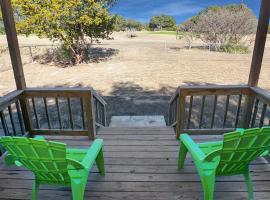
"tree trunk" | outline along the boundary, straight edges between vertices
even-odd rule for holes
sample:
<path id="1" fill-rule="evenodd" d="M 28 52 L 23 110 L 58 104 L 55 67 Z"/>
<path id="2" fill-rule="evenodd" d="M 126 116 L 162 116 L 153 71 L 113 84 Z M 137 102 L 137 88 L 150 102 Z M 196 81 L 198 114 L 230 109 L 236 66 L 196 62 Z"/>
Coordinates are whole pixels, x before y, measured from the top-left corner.
<path id="1" fill-rule="evenodd" d="M 77 65 L 83 62 L 84 53 L 82 49 L 78 49 L 80 50 L 74 48 L 74 47 L 71 46 L 70 49 L 72 57 L 72 63 L 75 65 Z"/>

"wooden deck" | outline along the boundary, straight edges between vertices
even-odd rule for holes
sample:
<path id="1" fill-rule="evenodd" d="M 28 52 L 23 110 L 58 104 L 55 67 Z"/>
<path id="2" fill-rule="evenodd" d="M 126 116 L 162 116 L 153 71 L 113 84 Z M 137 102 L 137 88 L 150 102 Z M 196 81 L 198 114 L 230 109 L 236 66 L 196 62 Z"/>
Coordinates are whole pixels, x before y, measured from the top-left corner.
<path id="1" fill-rule="evenodd" d="M 106 169 L 106 177 L 100 177 L 95 166 L 89 177 L 89 182 L 86 189 L 85 199 L 111 200 L 128 199 L 145 200 L 152 199 L 158 200 L 203 199 L 202 190 L 198 175 L 190 158 L 188 158 L 185 164 L 185 168 L 180 172 L 177 171 L 176 164 L 178 149 L 178 143 L 175 139 L 173 130 L 169 128 L 142 128 L 138 129 L 122 128 L 104 128 L 99 133 L 98 137 L 104 139 L 105 143 L 104 150 Z M 21 168 L 11 167 L 6 167 L 1 161 L 0 168 L 0 199 L 30 199 L 33 177 L 32 173 Z M 269 199 L 270 195 L 270 166 L 265 160 L 261 158 L 252 163 L 251 167 L 256 199 Z M 247 192 L 245 184 L 240 176 L 218 178 L 216 188 L 215 199 L 247 199 Z M 71 199 L 71 193 L 69 188 L 63 188 L 47 186 L 42 186 L 39 195 L 39 199 Z M 90 144 L 86 137 L 61 137 L 59 136 L 52 139 L 65 142 L 71 147 L 87 148 Z M 215 136 L 196 136 L 196 141 L 215 140 L 219 138 Z"/>

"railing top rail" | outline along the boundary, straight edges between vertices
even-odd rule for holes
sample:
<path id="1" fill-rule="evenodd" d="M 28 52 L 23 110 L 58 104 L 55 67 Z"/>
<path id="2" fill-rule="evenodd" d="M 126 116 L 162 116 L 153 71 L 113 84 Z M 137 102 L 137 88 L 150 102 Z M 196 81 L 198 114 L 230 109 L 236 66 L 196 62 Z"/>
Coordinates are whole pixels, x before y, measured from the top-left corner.
<path id="1" fill-rule="evenodd" d="M 179 91 L 181 96 L 185 96 L 208 95 L 234 95 L 245 94 L 249 94 L 250 88 L 248 85 L 205 85 L 201 86 L 183 86 L 179 87 Z"/>
<path id="2" fill-rule="evenodd" d="M 92 93 L 103 106 L 106 106 L 107 104 L 101 96 L 94 90 L 92 90 Z"/>
<path id="3" fill-rule="evenodd" d="M 29 88 L 24 90 L 24 95 L 27 97 L 90 97 L 91 94 L 93 90 L 92 88 Z"/>
<path id="4" fill-rule="evenodd" d="M 179 94 L 180 90 L 180 87 L 178 87 L 175 92 L 172 96 L 170 100 L 169 99 L 169 104 L 171 104 Z"/>
<path id="5" fill-rule="evenodd" d="M 267 91 L 263 89 L 255 87 L 251 87 L 250 89 L 255 93 L 255 96 L 256 94 L 258 98 L 259 96 L 261 100 L 265 103 L 269 105 L 270 105 L 270 92 Z"/>
<path id="6" fill-rule="evenodd" d="M 28 88 L 24 90 L 25 95 L 27 96 L 44 97 L 44 96 L 49 97 L 89 97 L 89 93 L 90 95 L 92 93 L 99 102 L 105 106 L 107 104 L 103 99 L 94 89 L 89 87 L 90 88 Z"/>
<path id="7" fill-rule="evenodd" d="M 11 104 L 15 101 L 19 99 L 21 94 L 23 93 L 23 90 L 16 90 L 2 97 L 0 97 L 0 110 L 1 110 L 5 108 Z"/>

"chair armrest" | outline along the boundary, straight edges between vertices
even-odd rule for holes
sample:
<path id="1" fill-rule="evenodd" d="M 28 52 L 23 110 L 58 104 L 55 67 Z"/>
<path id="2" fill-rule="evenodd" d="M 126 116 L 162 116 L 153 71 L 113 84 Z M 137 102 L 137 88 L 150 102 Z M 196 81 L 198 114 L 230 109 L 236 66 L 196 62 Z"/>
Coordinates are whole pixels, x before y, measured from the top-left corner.
<path id="1" fill-rule="evenodd" d="M 80 162 L 73 159 L 67 158 L 68 164 L 72 165 L 76 170 L 80 170 L 85 168 L 85 166 L 83 166 Z"/>
<path id="2" fill-rule="evenodd" d="M 242 132 L 246 129 L 243 128 L 236 128 L 236 131 Z"/>
<path id="3" fill-rule="evenodd" d="M 35 136 L 34 139 L 39 140 L 44 140 L 46 139 L 42 136 Z"/>
<path id="4" fill-rule="evenodd" d="M 103 140 L 101 139 L 95 139 L 90 148 L 88 149 L 87 153 L 84 158 L 82 162 L 82 164 L 85 168 L 89 170 L 93 165 L 100 151 L 102 151 L 103 144 Z"/>
<path id="5" fill-rule="evenodd" d="M 192 156 L 195 161 L 197 161 L 202 162 L 205 158 L 206 155 L 204 153 L 199 147 L 192 139 L 188 134 L 181 134 L 180 137 L 181 143 L 184 144 Z"/>

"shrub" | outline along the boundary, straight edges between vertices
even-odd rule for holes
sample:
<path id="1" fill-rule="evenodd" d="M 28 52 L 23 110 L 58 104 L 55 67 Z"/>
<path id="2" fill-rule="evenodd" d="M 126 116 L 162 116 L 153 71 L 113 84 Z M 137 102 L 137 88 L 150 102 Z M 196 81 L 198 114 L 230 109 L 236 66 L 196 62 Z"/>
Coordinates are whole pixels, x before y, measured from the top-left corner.
<path id="1" fill-rule="evenodd" d="M 229 43 L 229 44 L 224 45 L 219 48 L 220 53 L 221 52 L 232 53 L 236 53 L 245 54 L 249 52 L 249 48 L 246 46 L 242 44 Z"/>
<path id="2" fill-rule="evenodd" d="M 180 30 L 187 32 L 192 38 L 195 32 L 206 44 L 212 44 L 215 50 L 219 50 L 220 48 L 227 45 L 231 43 L 238 44 L 247 36 L 255 33 L 256 29 L 257 21 L 256 17 L 254 14 L 246 5 L 242 4 L 236 5 L 235 4 L 219 7 L 210 7 L 201 11 L 198 15 L 193 17 L 179 26 Z"/>

